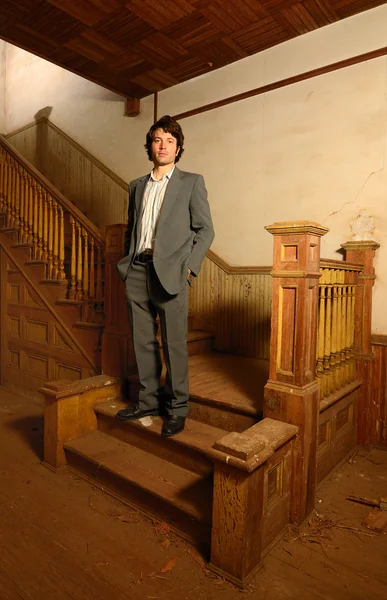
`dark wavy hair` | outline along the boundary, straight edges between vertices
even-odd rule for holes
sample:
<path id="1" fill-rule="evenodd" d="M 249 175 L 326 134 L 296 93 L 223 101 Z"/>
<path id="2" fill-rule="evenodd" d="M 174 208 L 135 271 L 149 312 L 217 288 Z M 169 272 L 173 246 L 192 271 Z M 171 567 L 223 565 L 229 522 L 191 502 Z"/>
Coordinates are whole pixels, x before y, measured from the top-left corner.
<path id="1" fill-rule="evenodd" d="M 148 132 L 146 136 L 146 142 L 145 146 L 149 160 L 153 160 L 152 156 L 152 152 L 151 148 L 153 139 L 154 132 L 158 129 L 163 129 L 164 132 L 169 133 L 177 139 L 177 145 L 180 149 L 175 159 L 175 164 L 179 161 L 184 151 L 183 145 L 184 143 L 184 136 L 181 127 L 178 122 L 168 115 L 164 115 L 155 123 L 151 127 Z"/>

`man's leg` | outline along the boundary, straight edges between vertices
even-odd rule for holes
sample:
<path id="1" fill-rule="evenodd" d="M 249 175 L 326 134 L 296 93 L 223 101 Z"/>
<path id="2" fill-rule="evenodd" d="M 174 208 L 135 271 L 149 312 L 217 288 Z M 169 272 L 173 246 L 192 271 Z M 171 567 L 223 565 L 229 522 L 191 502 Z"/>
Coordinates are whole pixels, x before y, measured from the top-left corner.
<path id="1" fill-rule="evenodd" d="M 144 411 L 159 409 L 161 363 L 159 345 L 156 336 L 158 327 L 156 322 L 157 312 L 149 296 L 147 276 L 147 265 L 134 263 L 129 271 L 126 281 L 126 294 L 134 350 L 139 375 L 140 385 L 138 404 L 139 410 Z"/>
<path id="2" fill-rule="evenodd" d="M 165 390 L 165 407 L 168 416 L 186 417 L 188 410 L 189 389 L 188 368 L 187 334 L 188 322 L 188 307 L 187 286 L 179 294 L 171 296 L 162 287 L 154 270 L 153 265 L 149 265 L 149 290 L 152 301 L 157 308 L 159 314 L 164 355 L 167 369 L 167 376 Z"/>

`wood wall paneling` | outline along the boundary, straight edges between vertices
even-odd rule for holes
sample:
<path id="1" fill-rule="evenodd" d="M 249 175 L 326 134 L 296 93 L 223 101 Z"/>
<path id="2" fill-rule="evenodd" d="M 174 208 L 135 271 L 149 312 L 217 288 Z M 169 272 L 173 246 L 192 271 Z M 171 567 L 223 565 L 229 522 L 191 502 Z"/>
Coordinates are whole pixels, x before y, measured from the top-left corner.
<path id="1" fill-rule="evenodd" d="M 6 136 L 7 140 L 28 160 L 57 188 L 72 202 L 103 232 L 108 224 L 127 222 L 128 188 L 126 183 L 106 167 L 96 158 L 46 118 L 42 117 L 33 124 L 28 125 Z"/>
<path id="2" fill-rule="evenodd" d="M 339 399 L 325 410 L 320 411 L 318 434 L 317 465 L 317 480 L 319 484 L 332 470 L 357 444 L 357 419 L 358 413 L 357 408 L 358 396 L 363 388 L 359 388 Z"/>
<path id="3" fill-rule="evenodd" d="M 372 350 L 375 358 L 374 363 L 373 398 L 372 411 L 373 411 L 372 418 L 373 429 L 372 432 L 372 443 L 387 447 L 387 336 L 375 335 L 371 337 L 372 345 Z"/>
<path id="4" fill-rule="evenodd" d="M 231 267 L 210 251 L 205 259 L 198 279 L 193 281 L 193 286 L 190 290 L 189 303 L 190 312 L 193 317 L 194 328 L 209 330 L 215 333 L 214 346 L 216 350 L 265 359 L 269 359 L 271 304 L 271 282 L 270 267 Z"/>

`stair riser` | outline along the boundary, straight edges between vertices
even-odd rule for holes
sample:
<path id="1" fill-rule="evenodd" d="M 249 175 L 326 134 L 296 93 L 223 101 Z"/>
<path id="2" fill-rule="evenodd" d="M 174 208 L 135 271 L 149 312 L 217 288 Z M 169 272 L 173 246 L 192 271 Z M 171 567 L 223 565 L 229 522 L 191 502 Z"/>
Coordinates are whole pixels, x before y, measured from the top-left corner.
<path id="1" fill-rule="evenodd" d="M 84 477 L 93 485 L 111 494 L 123 502 L 134 506 L 149 516 L 167 523 L 175 529 L 184 537 L 197 544 L 204 544 L 208 548 L 210 543 L 211 523 L 203 523 L 186 513 L 182 509 L 171 504 L 164 499 L 154 495 L 149 491 L 125 480 L 118 475 L 106 469 L 83 457 L 66 450 L 66 456 L 69 468 Z"/>
<path id="2" fill-rule="evenodd" d="M 213 349 L 213 337 L 209 337 L 204 339 L 188 341 L 187 346 L 188 352 L 188 356 L 191 356 L 204 353 L 210 353 Z M 160 353 L 161 359 L 164 363 L 164 357 L 162 345 L 160 343 Z"/>
<path id="3" fill-rule="evenodd" d="M 242 432 L 258 422 L 258 418 L 248 415 L 235 413 L 217 406 L 213 406 L 197 401 L 191 397 L 189 405 L 189 413 L 190 417 L 196 420 L 225 430 L 231 432 Z"/>
<path id="4" fill-rule="evenodd" d="M 15 245 L 12 249 L 14 255 L 18 261 L 23 263 L 31 260 L 31 249 L 28 247 L 19 247 Z"/>
<path id="5" fill-rule="evenodd" d="M 242 432 L 256 423 L 262 417 L 258 415 L 257 417 L 230 411 L 226 408 L 216 406 L 203 402 L 191 397 L 189 404 L 189 415 L 196 420 L 232 432 Z M 129 383 L 129 399 L 133 402 L 137 402 L 140 386 L 137 381 Z"/>
<path id="6" fill-rule="evenodd" d="M 136 425 L 126 422 L 120 422 L 104 415 L 98 414 L 97 417 L 98 425 L 98 429 L 104 433 L 164 459 L 186 469 L 201 475 L 210 475 L 213 471 L 213 463 L 202 454 L 194 449 L 184 446 L 172 438 L 165 439 L 151 431 L 144 426 Z"/>

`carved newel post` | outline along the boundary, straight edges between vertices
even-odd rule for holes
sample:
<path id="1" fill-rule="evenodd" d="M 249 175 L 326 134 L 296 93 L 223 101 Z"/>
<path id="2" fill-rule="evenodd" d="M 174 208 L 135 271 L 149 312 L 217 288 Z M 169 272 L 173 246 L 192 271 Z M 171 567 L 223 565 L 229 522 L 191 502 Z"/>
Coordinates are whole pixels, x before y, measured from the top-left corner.
<path id="1" fill-rule="evenodd" d="M 346 261 L 362 264 L 363 269 L 359 276 L 358 283 L 356 287 L 355 310 L 355 357 L 357 378 L 363 381 L 358 403 L 358 443 L 367 447 L 371 444 L 372 439 L 373 397 L 373 388 L 372 383 L 373 379 L 374 359 L 371 346 L 372 306 L 372 290 L 375 278 L 373 263 L 375 251 L 379 248 L 379 244 L 371 240 L 364 241 L 351 241 L 341 245 L 346 250 Z"/>
<path id="2" fill-rule="evenodd" d="M 124 383 L 128 376 L 135 371 L 135 362 L 130 333 L 130 328 L 123 284 L 119 277 L 116 266 L 123 254 L 126 225 L 120 224 L 116 225 L 108 225 L 106 233 L 106 243 L 104 279 L 105 283 L 104 295 L 105 299 L 105 326 L 102 339 L 102 372 L 109 375 L 119 377 Z"/>
<path id="3" fill-rule="evenodd" d="M 271 335 L 269 380 L 265 387 L 264 416 L 299 426 L 299 434 L 294 449 L 291 513 L 290 517 L 292 522 L 301 523 L 313 509 L 315 504 L 317 439 L 319 408 L 319 388 L 316 378 L 316 352 L 319 279 L 320 245 L 321 238 L 329 229 L 317 223 L 305 221 L 292 221 L 275 223 L 265 228 L 274 235 L 274 257 L 273 266 Z"/>

